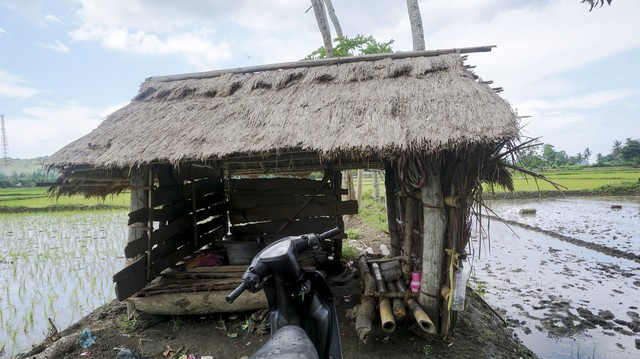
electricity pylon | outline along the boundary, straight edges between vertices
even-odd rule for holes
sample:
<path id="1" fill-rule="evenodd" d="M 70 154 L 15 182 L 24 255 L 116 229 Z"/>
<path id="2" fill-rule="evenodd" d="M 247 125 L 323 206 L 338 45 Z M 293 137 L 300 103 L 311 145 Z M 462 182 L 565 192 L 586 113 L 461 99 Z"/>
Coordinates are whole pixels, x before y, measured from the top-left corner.
<path id="1" fill-rule="evenodd" d="M 3 114 L 0 114 L 0 120 L 1 136 L 2 156 L 3 162 L 5 167 L 9 167 L 9 158 L 8 145 L 5 125 L 4 116 Z"/>

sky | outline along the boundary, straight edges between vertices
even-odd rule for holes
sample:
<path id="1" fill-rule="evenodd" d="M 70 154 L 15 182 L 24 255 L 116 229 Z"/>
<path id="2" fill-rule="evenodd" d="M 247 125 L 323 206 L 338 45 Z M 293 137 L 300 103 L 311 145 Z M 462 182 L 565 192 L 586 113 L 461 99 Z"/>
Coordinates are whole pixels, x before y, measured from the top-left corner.
<path id="1" fill-rule="evenodd" d="M 12 158 L 29 158 L 52 154 L 65 145 L 96 128 L 107 115 L 130 102 L 144 79 L 153 76 L 299 60 L 320 46 L 322 41 L 309 1 L 283 0 L 258 1 L 233 0 L 0 0 L 0 113 L 5 115 L 9 152 Z M 614 0 L 612 4 L 592 11 L 578 0 L 420 0 L 427 49 L 496 45 L 492 52 L 471 55 L 467 62 L 483 80 L 491 80 L 505 91 L 501 94 L 521 116 L 532 116 L 522 119 L 523 135 L 538 138 L 572 155 L 589 147 L 594 154 L 610 152 L 613 141 L 640 137 L 640 0 Z M 393 51 L 409 51 L 413 48 L 405 1 L 332 0 L 345 35 L 369 34 L 381 41 L 394 40 Z"/>

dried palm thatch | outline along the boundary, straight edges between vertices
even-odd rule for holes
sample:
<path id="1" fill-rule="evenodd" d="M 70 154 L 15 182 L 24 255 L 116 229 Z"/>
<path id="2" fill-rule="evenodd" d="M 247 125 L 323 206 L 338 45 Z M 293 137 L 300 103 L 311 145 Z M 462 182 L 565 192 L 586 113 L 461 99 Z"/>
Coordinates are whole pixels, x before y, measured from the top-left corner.
<path id="1" fill-rule="evenodd" d="M 321 159 L 379 157 L 392 157 L 404 152 L 435 152 L 460 148 L 471 144 L 486 145 L 518 137 L 518 120 L 510 106 L 487 85 L 476 81 L 476 76 L 466 69 L 459 53 L 438 56 L 332 63 L 326 65 L 247 73 L 228 73 L 217 77 L 189 78 L 170 81 L 146 80 L 130 104 L 110 115 L 98 128 L 56 152 L 45 164 L 51 168 L 62 169 L 82 165 L 107 169 L 132 167 L 154 162 L 177 163 L 185 161 L 223 160 L 229 156 L 306 151 L 317 153 Z"/>

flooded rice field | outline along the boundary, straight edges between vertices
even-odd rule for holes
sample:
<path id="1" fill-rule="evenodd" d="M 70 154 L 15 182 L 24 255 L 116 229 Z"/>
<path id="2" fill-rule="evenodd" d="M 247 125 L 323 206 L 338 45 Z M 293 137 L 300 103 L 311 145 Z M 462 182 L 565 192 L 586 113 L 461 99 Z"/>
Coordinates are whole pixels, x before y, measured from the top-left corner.
<path id="1" fill-rule="evenodd" d="M 626 197 L 588 198 L 569 198 L 537 200 L 533 199 L 521 200 L 496 201 L 488 202 L 488 206 L 501 218 L 515 221 L 547 230 L 566 236 L 620 250 L 640 254 L 640 198 L 630 196 Z M 532 215 L 520 214 L 520 209 L 535 209 L 536 213 Z M 622 208 L 612 208 L 612 206 L 619 206 Z"/>
<path id="2" fill-rule="evenodd" d="M 511 326 L 526 345 L 542 358 L 567 359 L 572 358 L 640 358 L 640 265 L 637 261 L 614 257 L 602 252 L 559 240 L 543 232 L 512 225 L 508 226 L 493 220 L 488 227 L 484 222 L 484 229 L 489 228 L 490 241 L 484 238 L 480 257 L 473 258 L 472 284 L 492 306 L 502 309 Z M 640 199 L 577 199 L 533 201 L 495 201 L 491 206 L 499 216 L 531 226 L 553 231 L 629 251 L 640 252 Z M 520 208 L 537 208 L 536 216 L 520 216 Z M 611 203 L 621 204 L 623 209 L 611 211 Z M 476 230 L 473 239 L 477 249 L 478 239 Z"/>
<path id="3" fill-rule="evenodd" d="M 0 215 L 0 280 L 2 292 L 0 296 L 0 358 L 9 357 L 30 348 L 32 344 L 43 340 L 48 330 L 48 317 L 61 330 L 67 327 L 98 307 L 114 298 L 111 276 L 124 265 L 123 251 L 127 232 L 126 212 L 91 212 L 38 214 Z"/>

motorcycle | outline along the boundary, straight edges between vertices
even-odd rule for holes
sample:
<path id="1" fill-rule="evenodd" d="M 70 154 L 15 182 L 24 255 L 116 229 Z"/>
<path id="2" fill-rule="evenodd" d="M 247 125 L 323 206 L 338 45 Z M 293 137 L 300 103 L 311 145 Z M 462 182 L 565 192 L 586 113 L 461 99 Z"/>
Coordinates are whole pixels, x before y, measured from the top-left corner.
<path id="1" fill-rule="evenodd" d="M 318 248 L 326 240 L 340 234 L 340 230 L 335 228 L 324 233 L 285 237 L 271 244 L 258 253 L 244 273 L 241 284 L 226 297 L 227 302 L 231 303 L 246 290 L 254 293 L 263 288 L 269 307 L 271 338 L 249 359 L 343 359 L 337 314 L 329 284 L 323 274 L 316 270 L 303 270 L 298 263 L 298 255 L 306 250 Z"/>

